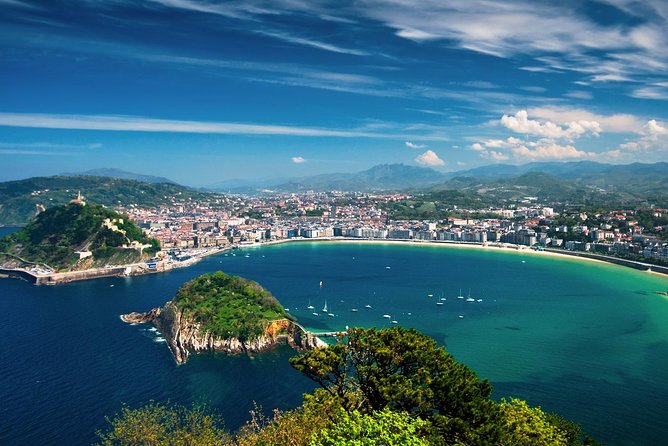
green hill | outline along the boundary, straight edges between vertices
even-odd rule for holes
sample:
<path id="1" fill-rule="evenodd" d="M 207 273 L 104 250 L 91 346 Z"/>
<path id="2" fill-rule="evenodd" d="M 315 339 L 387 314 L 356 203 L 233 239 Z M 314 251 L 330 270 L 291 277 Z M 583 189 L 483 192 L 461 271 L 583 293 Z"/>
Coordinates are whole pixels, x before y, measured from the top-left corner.
<path id="1" fill-rule="evenodd" d="M 120 204 L 127 205 L 135 204 L 140 207 L 153 207 L 209 197 L 209 195 L 179 185 L 167 183 L 145 183 L 134 180 L 91 176 L 79 176 L 73 177 L 55 176 L 53 177 L 36 177 L 23 180 L 0 183 L 0 225 L 23 225 L 30 221 L 37 213 L 40 206 L 47 208 L 67 204 L 78 191 L 82 192 L 87 200 L 110 207 Z"/>
<path id="2" fill-rule="evenodd" d="M 237 276 L 231 276 L 219 271 L 212 274 L 204 274 L 184 284 L 179 290 L 172 302 L 182 311 L 184 316 L 190 316 L 204 331 L 221 338 L 237 338 L 243 340 L 252 340 L 264 334 L 269 321 L 280 319 L 290 318 L 276 298 L 272 294 L 257 283 Z"/>
<path id="3" fill-rule="evenodd" d="M 146 237 L 140 229 L 126 216 L 96 204 L 69 204 L 50 208 L 41 213 L 23 229 L 0 239 L 0 261 L 9 266 L 20 266 L 26 262 L 43 264 L 58 270 L 77 270 L 108 265 L 119 265 L 136 262 L 153 255 L 160 248 L 157 240 Z M 82 259 L 75 253 L 88 250 L 92 255 Z"/>

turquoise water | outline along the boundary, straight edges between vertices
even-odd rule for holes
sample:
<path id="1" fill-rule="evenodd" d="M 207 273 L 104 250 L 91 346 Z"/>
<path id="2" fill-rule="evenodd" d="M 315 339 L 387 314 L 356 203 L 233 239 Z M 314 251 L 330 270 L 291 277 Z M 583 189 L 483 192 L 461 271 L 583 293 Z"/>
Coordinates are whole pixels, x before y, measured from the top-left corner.
<path id="1" fill-rule="evenodd" d="M 0 444 L 86 444 L 94 439 L 94 430 L 104 426 L 104 417 L 118 410 L 122 401 L 133 406 L 151 400 L 179 402 L 206 401 L 221 411 L 230 429 L 243 424 L 254 400 L 267 409 L 294 407 L 313 386 L 286 363 L 292 352 L 286 347 L 252 358 L 208 354 L 192 358 L 185 366 L 176 366 L 160 336 L 145 326 L 122 324 L 117 315 L 163 305 L 183 282 L 204 272 L 220 269 L 257 280 L 274 293 L 302 324 L 315 330 L 341 329 L 347 326 L 391 326 L 387 314 L 401 325 L 417 328 L 430 335 L 480 375 L 493 381 L 496 397 L 516 396 L 577 421 L 600 440 L 613 445 L 661 445 L 668 432 L 668 299 L 653 293 L 668 290 L 668 278 L 607 264 L 511 252 L 422 246 L 314 243 L 295 243 L 244 250 L 244 254 L 212 256 L 190 268 L 159 275 L 80 282 L 56 287 L 37 287 L 15 280 L 0 280 L 0 399 L 5 402 L 0 409 Z M 326 300 L 334 317 L 312 315 L 306 307 L 310 301 L 319 311 Z M 471 303 L 456 298 L 461 287 L 463 294 L 484 300 Z"/>

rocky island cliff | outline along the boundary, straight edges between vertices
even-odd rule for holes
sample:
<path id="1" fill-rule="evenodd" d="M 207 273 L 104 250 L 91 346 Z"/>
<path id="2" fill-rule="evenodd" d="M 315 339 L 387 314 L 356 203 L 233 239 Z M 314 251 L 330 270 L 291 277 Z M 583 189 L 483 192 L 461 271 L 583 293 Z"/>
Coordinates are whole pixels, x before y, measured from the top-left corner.
<path id="1" fill-rule="evenodd" d="M 299 350 L 308 350 L 322 345 L 322 341 L 302 329 L 271 294 L 255 282 L 239 277 L 217 272 L 212 274 L 205 274 L 183 285 L 177 293 L 176 297 L 160 308 L 155 308 L 145 313 L 131 313 L 120 316 L 123 321 L 129 323 L 151 323 L 161 331 L 171 350 L 177 363 L 181 364 L 186 362 L 190 353 L 209 351 L 223 352 L 229 354 L 254 353 L 267 350 L 283 342 Z"/>

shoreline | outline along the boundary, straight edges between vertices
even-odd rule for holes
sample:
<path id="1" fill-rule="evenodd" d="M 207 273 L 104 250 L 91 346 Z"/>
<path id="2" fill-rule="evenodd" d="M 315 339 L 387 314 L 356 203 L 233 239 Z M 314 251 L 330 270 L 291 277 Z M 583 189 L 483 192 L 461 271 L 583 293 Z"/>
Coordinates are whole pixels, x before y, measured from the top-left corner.
<path id="1" fill-rule="evenodd" d="M 36 285 L 53 285 L 83 280 L 113 277 L 126 277 L 168 272 L 173 269 L 188 267 L 198 262 L 206 257 L 227 252 L 235 249 L 254 248 L 291 243 L 333 243 L 405 245 L 458 248 L 510 252 L 566 258 L 591 262 L 608 263 L 664 276 L 668 276 L 668 267 L 593 253 L 549 248 L 542 250 L 536 250 L 524 245 L 518 245 L 496 242 L 486 243 L 431 240 L 377 239 L 366 239 L 346 237 L 308 238 L 295 238 L 231 245 L 218 249 L 207 250 L 193 255 L 190 259 L 182 262 L 168 262 L 158 263 L 155 269 L 148 268 L 146 262 L 78 271 L 44 274 L 36 274 L 29 270 L 23 269 L 8 269 L 0 268 L 0 278 L 10 277 L 24 279 Z"/>
<path id="2" fill-rule="evenodd" d="M 668 276 L 668 267 L 594 253 L 551 248 L 543 250 L 536 250 L 524 245 L 516 245 L 498 242 L 480 243 L 476 242 L 434 241 L 389 239 L 363 239 L 344 237 L 316 238 L 315 239 L 299 238 L 287 239 L 264 243 L 257 243 L 251 246 L 257 247 L 269 244 L 292 242 L 351 243 L 388 244 L 441 247 L 487 250 L 500 250 L 506 252 L 513 252 L 534 255 L 540 255 L 603 263 L 612 264 L 663 276 Z"/>

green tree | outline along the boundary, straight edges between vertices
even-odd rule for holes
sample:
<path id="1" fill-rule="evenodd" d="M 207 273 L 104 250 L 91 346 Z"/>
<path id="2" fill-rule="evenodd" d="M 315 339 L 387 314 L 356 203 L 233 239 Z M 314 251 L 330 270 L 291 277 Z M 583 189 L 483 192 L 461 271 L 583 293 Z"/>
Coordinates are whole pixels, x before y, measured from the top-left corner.
<path id="1" fill-rule="evenodd" d="M 429 423 L 419 418 L 413 418 L 408 413 L 391 411 L 387 409 L 369 414 L 364 414 L 356 410 L 350 413 L 341 409 L 338 420 L 314 436 L 310 444 L 312 446 L 392 446 L 396 445 L 411 446 L 426 446 L 430 443 L 421 436 L 420 431 L 425 429 Z"/>
<path id="2" fill-rule="evenodd" d="M 194 406 L 190 408 L 178 405 L 169 407 L 163 404 L 151 403 L 143 407 L 136 409 L 125 407 L 112 419 L 107 418 L 109 425 L 107 429 L 97 432 L 100 446 L 138 446 L 142 445 L 161 446 L 207 446 L 220 445 L 229 441 L 229 437 L 222 427 L 222 420 L 216 415 L 203 406 Z"/>
<path id="3" fill-rule="evenodd" d="M 348 341 L 335 346 L 313 350 L 290 360 L 294 367 L 341 399 L 343 406 L 350 412 L 357 410 L 367 414 L 385 409 L 406 412 L 430 421 L 432 428 L 432 439 L 439 444 L 498 444 L 502 434 L 501 414 L 496 403 L 488 398 L 493 386 L 486 380 L 480 381 L 472 370 L 459 363 L 432 339 L 415 330 L 396 327 L 391 329 L 351 329 L 348 333 Z"/>
<path id="4" fill-rule="evenodd" d="M 518 399 L 513 398 L 509 401 L 503 400 L 500 404 L 500 408 L 504 419 L 507 435 L 502 444 L 504 446 L 565 446 L 569 445 L 566 431 L 562 431 L 559 427 L 551 423 L 549 417 L 538 407 L 533 408 L 528 406 L 526 402 Z"/>

